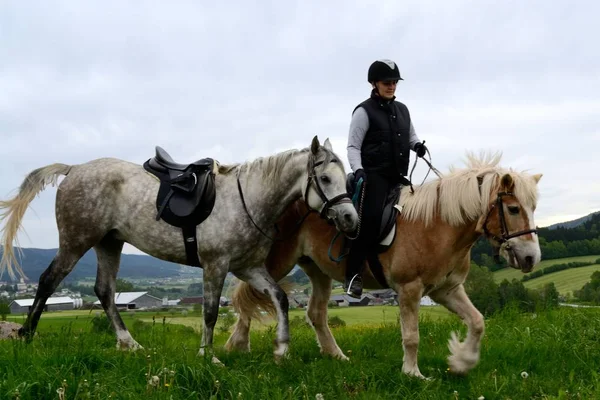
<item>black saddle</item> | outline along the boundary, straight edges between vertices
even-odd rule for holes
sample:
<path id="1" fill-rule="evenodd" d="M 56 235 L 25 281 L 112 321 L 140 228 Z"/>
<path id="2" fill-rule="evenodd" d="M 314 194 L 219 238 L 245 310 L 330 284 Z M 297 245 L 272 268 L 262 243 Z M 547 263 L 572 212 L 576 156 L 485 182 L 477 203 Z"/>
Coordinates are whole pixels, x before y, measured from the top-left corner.
<path id="1" fill-rule="evenodd" d="M 213 170 L 214 160 L 210 158 L 204 158 L 188 164 L 182 164 L 175 162 L 167 152 L 160 147 L 156 145 L 156 155 L 145 162 L 143 166 L 145 170 L 154 175 L 160 180 L 160 184 L 156 199 L 157 214 L 156 221 L 161 219 L 173 226 L 182 228 L 188 265 L 201 266 L 197 254 L 196 227 L 210 215 L 214 207 L 216 192 L 214 181 L 215 177 Z"/>

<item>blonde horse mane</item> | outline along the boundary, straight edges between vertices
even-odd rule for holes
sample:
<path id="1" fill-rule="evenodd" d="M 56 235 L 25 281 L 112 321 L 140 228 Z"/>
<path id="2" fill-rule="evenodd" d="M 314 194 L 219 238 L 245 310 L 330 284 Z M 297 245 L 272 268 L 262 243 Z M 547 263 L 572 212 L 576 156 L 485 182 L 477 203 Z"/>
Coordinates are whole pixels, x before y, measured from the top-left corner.
<path id="1" fill-rule="evenodd" d="M 434 217 L 438 216 L 447 223 L 453 226 L 457 226 L 477 219 L 488 211 L 490 196 L 497 192 L 500 186 L 500 178 L 505 174 L 510 174 L 514 183 L 514 194 L 524 206 L 535 207 L 538 195 L 536 178 L 526 173 L 502 168 L 499 164 L 502 156 L 502 152 L 474 154 L 467 151 L 465 163 L 467 168 L 461 169 L 450 167 L 448 174 L 415 188 L 415 192 L 411 195 L 409 187 L 403 188 L 400 202 L 403 218 L 410 221 L 422 220 L 426 225 L 432 224 Z"/>

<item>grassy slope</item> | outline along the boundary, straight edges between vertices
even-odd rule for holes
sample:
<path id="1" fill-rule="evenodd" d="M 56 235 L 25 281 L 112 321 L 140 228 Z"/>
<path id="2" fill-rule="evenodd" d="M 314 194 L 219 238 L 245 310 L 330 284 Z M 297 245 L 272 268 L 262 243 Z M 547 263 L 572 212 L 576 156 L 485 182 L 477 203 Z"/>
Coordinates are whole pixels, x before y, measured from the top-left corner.
<path id="1" fill-rule="evenodd" d="M 544 260 L 537 266 L 535 267 L 534 271 L 548 267 L 552 265 L 569 263 L 570 262 L 593 262 L 600 258 L 600 255 L 592 255 L 590 256 L 585 256 L 564 258 L 560 259 Z M 520 280 L 524 274 L 520 271 L 512 268 L 505 268 L 500 270 L 493 273 L 495 281 L 499 284 L 504 278 L 510 281 L 514 278 Z"/>
<path id="2" fill-rule="evenodd" d="M 582 288 L 584 284 L 590 281 L 592 272 L 600 270 L 600 265 L 595 265 L 560 271 L 539 277 L 523 283 L 526 288 L 536 289 L 543 287 L 546 283 L 553 282 L 560 294 L 566 294 Z"/>

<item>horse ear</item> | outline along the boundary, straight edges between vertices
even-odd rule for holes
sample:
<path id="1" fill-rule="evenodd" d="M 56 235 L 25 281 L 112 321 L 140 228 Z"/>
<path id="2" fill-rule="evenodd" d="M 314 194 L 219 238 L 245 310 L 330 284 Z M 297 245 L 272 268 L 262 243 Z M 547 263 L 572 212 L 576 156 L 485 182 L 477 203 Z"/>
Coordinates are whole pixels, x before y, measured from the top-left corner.
<path id="1" fill-rule="evenodd" d="M 333 152 L 333 149 L 331 144 L 329 138 L 327 138 L 324 143 L 323 146 L 324 147 L 328 150 Z"/>
<path id="2" fill-rule="evenodd" d="M 540 179 L 542 178 L 543 174 L 539 173 L 541 174 L 537 174 L 533 175 L 534 181 L 535 179 L 536 184 L 539 183 Z"/>
<path id="3" fill-rule="evenodd" d="M 311 151 L 313 155 L 317 155 L 320 147 L 320 143 L 317 135 L 315 135 L 312 141 L 311 146 Z"/>
<path id="4" fill-rule="evenodd" d="M 514 188 L 514 182 L 512 176 L 509 174 L 505 174 L 501 179 L 501 185 L 504 190 L 508 192 L 512 192 Z"/>

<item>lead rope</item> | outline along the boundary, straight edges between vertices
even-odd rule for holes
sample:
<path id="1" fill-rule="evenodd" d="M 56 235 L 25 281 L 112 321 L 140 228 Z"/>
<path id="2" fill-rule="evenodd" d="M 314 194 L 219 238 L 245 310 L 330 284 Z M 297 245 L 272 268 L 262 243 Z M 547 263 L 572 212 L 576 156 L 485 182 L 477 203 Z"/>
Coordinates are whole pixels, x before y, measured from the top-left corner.
<path id="1" fill-rule="evenodd" d="M 352 202 L 356 204 L 358 193 L 360 193 L 360 199 L 358 203 L 358 224 L 355 236 L 353 237 L 346 235 L 349 240 L 354 240 L 358 238 L 360 234 L 362 216 L 363 210 L 363 206 L 365 194 L 365 188 L 366 184 L 361 178 L 357 184 L 357 191 L 353 197 Z M 338 231 L 331 240 L 328 251 L 328 256 L 330 260 L 337 263 L 341 261 L 345 257 L 350 253 L 348 252 L 339 255 L 338 257 L 334 257 L 332 253 L 333 246 L 342 233 L 339 229 Z"/>

